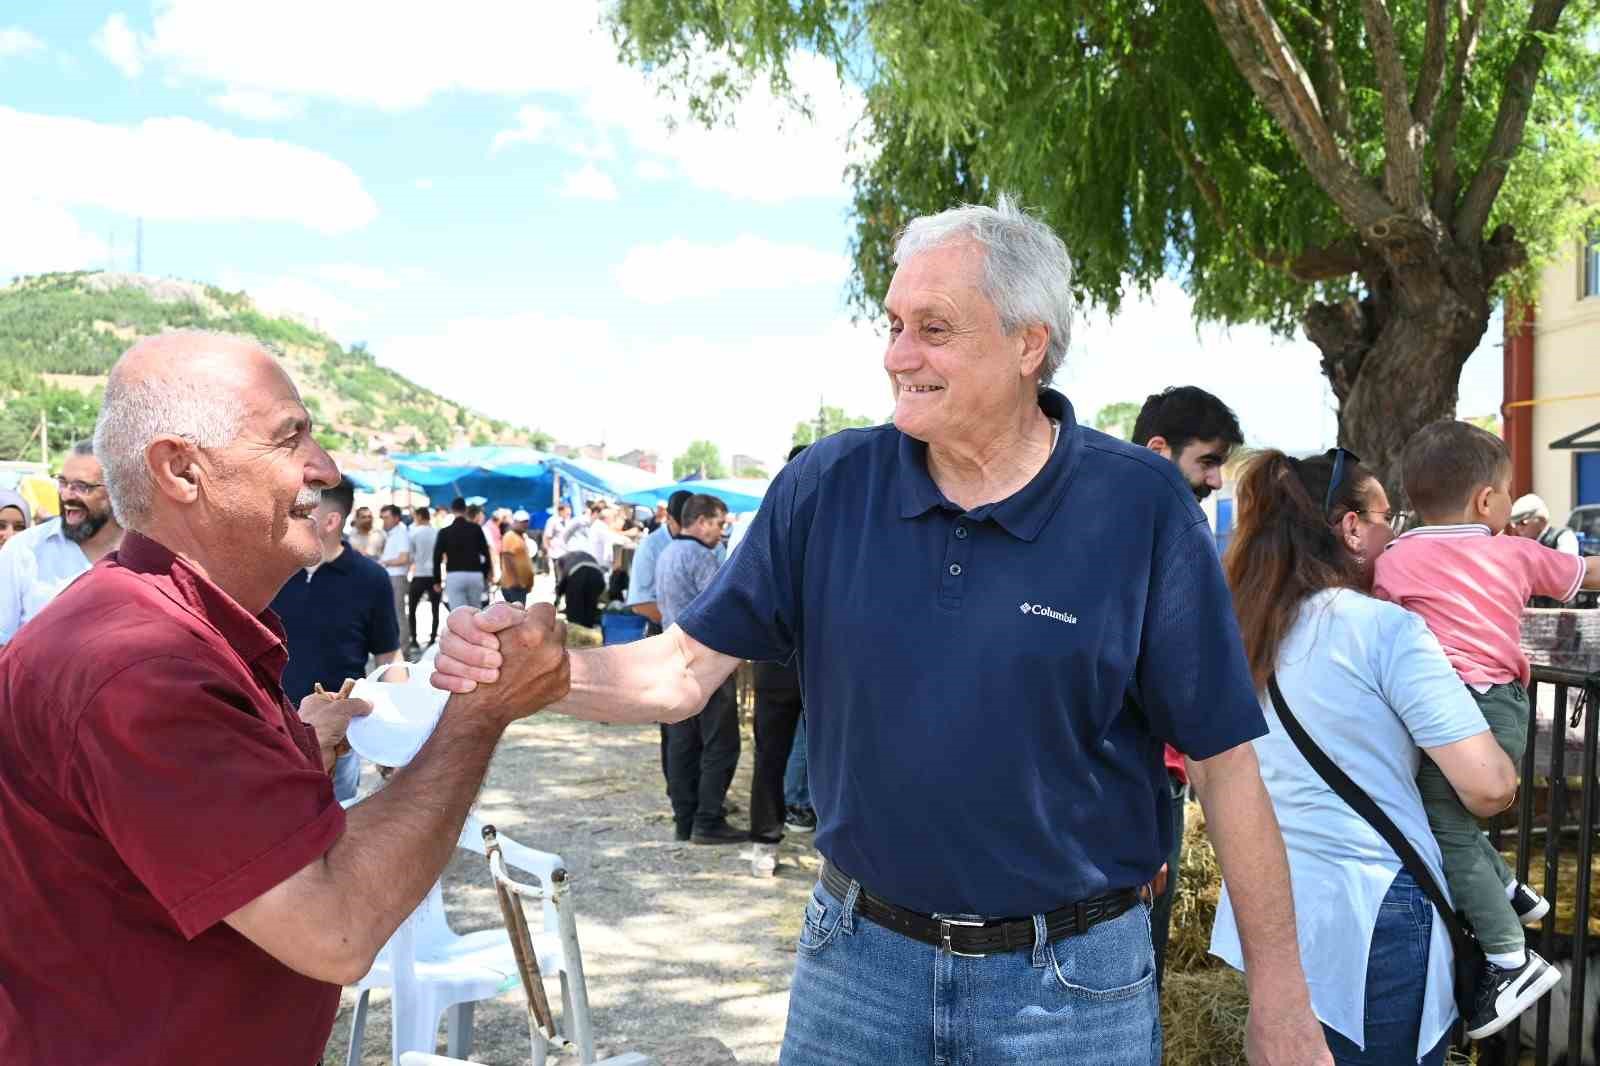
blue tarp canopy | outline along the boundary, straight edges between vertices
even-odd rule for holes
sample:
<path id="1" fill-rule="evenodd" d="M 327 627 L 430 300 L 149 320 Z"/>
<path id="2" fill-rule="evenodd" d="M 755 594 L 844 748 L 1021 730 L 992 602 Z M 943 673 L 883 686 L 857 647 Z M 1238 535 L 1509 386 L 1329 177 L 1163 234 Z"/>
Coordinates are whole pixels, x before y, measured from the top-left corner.
<path id="1" fill-rule="evenodd" d="M 601 460 L 568 459 L 529 448 L 491 445 L 458 448 L 448 451 L 393 455 L 396 475 L 424 489 L 432 505 L 445 508 L 455 496 L 484 498 L 487 511 L 503 507 L 529 510 L 536 528 L 541 526 L 552 504 L 556 478 L 560 476 L 563 499 L 577 507 L 592 496 L 616 496 L 655 483 L 658 476 L 628 465 Z"/>
<path id="2" fill-rule="evenodd" d="M 743 478 L 724 478 L 720 479 L 698 479 L 689 481 L 670 483 L 623 495 L 620 501 L 652 507 L 667 500 L 672 493 L 680 489 L 716 496 L 726 503 L 730 512 L 738 514 L 757 510 L 770 483 L 766 480 Z"/>

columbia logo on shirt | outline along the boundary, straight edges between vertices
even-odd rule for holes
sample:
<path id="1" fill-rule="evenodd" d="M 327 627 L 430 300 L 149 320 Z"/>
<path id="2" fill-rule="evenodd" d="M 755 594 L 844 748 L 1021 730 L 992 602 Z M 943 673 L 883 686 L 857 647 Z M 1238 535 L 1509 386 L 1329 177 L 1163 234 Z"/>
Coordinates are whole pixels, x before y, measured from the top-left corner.
<path id="1" fill-rule="evenodd" d="M 1032 604 L 1025 602 L 1020 605 L 1020 612 L 1025 615 L 1032 615 L 1045 617 L 1069 624 L 1077 624 L 1078 619 L 1075 614 L 1064 613 L 1041 604 Z"/>

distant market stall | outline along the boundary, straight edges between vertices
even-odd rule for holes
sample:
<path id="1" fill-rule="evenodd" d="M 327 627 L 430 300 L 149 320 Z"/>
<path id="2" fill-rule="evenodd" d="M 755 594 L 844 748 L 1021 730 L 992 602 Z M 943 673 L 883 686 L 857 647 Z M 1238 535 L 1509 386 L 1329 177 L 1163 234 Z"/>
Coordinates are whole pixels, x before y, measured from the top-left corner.
<path id="1" fill-rule="evenodd" d="M 394 476 L 417 485 L 434 507 L 447 507 L 454 497 L 481 497 L 487 509 L 507 508 L 528 510 L 535 528 L 541 527 L 557 502 L 567 502 L 577 510 L 593 497 L 616 498 L 655 483 L 657 476 L 624 464 L 602 460 L 570 459 L 529 448 L 491 445 L 459 448 L 450 451 L 394 454 Z"/>
<path id="2" fill-rule="evenodd" d="M 651 507 L 668 499 L 672 493 L 681 489 L 718 497 L 726 504 L 730 513 L 737 514 L 752 512 L 758 509 L 770 483 L 766 480 L 745 478 L 720 478 L 716 479 L 695 479 L 658 485 L 644 490 L 630 492 L 620 497 L 621 502 L 630 503 Z"/>

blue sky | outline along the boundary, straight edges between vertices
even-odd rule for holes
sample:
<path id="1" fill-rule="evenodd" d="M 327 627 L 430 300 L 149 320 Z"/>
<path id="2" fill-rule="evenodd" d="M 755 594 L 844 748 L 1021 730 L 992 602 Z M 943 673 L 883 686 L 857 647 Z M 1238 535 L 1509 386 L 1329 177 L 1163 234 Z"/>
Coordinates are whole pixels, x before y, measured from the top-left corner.
<path id="1" fill-rule="evenodd" d="M 492 415 L 547 429 L 566 442 L 655 449 L 667 461 L 691 439 L 708 436 L 724 449 L 774 459 L 786 451 L 793 422 L 813 415 L 819 399 L 876 418 L 889 408 L 874 323 L 852 323 L 845 301 L 848 191 L 842 175 L 861 101 L 821 63 L 801 60 L 796 81 L 812 99 L 812 122 L 756 91 L 739 108 L 732 128 L 705 130 L 616 57 L 592 3 L 458 1 L 447 8 L 406 3 L 215 0 L 165 0 L 124 5 L 68 4 L 0 9 L 0 257 L 0 275 L 132 264 L 134 218 L 144 218 L 144 270 L 247 289 L 265 305 L 307 316 L 345 342 L 367 341 L 381 362 Z M 1310 344 L 1281 342 L 1254 328 L 1194 330 L 1182 290 L 1168 283 L 1112 321 L 1087 313 L 1059 383 L 1086 417 L 1101 405 L 1183 382 L 1211 387 L 1236 407 L 1252 440 L 1306 451 L 1332 443 L 1332 408 Z M 1487 413 L 1499 406 L 1499 353 L 1494 329 L 1463 379 L 1462 413 Z"/>

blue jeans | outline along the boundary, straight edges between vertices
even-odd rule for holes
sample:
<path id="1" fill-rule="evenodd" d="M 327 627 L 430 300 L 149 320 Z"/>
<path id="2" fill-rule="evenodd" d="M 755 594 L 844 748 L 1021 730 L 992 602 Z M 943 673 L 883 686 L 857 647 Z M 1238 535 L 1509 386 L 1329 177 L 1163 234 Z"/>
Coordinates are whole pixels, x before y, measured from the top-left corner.
<path id="1" fill-rule="evenodd" d="M 1364 1049 L 1325 1025 L 1324 1032 L 1334 1060 L 1340 1066 L 1387 1066 L 1416 1062 L 1434 912 L 1432 904 L 1408 872 L 1400 870 L 1381 904 L 1370 947 L 1365 992 Z M 1441 1066 L 1448 1045 L 1448 1034 L 1420 1060 L 1423 1066 Z"/>
<path id="2" fill-rule="evenodd" d="M 1142 905 L 1083 934 L 1051 942 L 1045 940 L 1043 915 L 1036 916 L 1034 948 L 976 958 L 958 956 L 886 929 L 853 912 L 858 885 L 852 882 L 848 900 L 840 900 L 819 884 L 808 903 L 798 947 L 780 1066 L 1032 1066 L 1043 1063 L 1092 1063 L 1096 1066 L 1160 1066 L 1161 1042 L 1148 914 Z"/>
<path id="3" fill-rule="evenodd" d="M 352 750 L 337 757 L 332 774 L 334 792 L 337 800 L 349 800 L 355 797 L 358 787 L 361 770 L 361 757 Z"/>
<path id="4" fill-rule="evenodd" d="M 807 765 L 806 718 L 802 712 L 796 731 L 785 775 L 784 786 L 786 806 L 810 808 L 812 804 L 808 786 Z"/>

